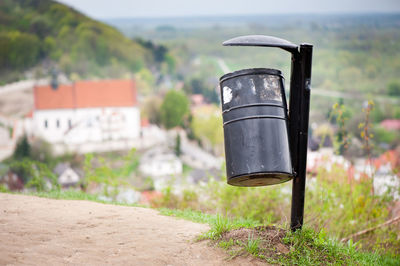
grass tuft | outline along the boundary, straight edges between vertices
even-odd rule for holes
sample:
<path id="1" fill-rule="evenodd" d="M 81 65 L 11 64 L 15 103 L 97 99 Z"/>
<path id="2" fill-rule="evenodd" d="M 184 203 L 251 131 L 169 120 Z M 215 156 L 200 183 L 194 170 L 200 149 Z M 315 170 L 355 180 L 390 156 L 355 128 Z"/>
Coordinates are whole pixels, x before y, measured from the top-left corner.
<path id="1" fill-rule="evenodd" d="M 218 244 L 219 247 L 224 249 L 227 250 L 234 245 L 234 243 L 233 239 L 229 239 L 228 241 L 221 240 Z"/>
<path id="2" fill-rule="evenodd" d="M 253 234 L 250 235 L 250 234 L 249 233 L 247 242 L 245 246 L 245 250 L 249 253 L 253 255 L 257 255 L 258 254 L 260 241 L 258 238 L 254 238 Z"/>

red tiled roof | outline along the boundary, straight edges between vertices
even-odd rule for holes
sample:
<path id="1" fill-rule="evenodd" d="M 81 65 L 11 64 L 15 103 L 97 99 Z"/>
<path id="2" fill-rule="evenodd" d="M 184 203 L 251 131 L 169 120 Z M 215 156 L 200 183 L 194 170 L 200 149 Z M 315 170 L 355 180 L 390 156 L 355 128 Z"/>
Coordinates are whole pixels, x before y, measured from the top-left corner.
<path id="1" fill-rule="evenodd" d="M 79 81 L 70 85 L 59 85 L 57 89 L 54 89 L 50 86 L 41 86 L 35 87 L 34 98 L 36 110 L 51 109 L 79 108 L 102 107 L 127 107 L 136 105 L 136 87 L 133 80 L 102 80 L 98 81 Z"/>
<path id="2" fill-rule="evenodd" d="M 47 86 L 40 86 L 34 88 L 34 97 L 35 109 L 55 109 L 70 108 L 74 108 L 73 89 L 72 85 L 61 85 L 55 90 L 49 85 Z"/>

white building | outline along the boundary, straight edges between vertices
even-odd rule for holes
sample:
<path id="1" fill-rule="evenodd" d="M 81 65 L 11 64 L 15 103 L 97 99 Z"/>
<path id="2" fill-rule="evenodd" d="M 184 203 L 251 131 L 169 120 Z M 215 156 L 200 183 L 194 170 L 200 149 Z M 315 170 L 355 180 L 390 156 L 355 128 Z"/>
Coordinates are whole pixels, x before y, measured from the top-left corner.
<path id="1" fill-rule="evenodd" d="M 81 178 L 79 174 L 80 171 L 71 167 L 69 163 L 60 163 L 55 167 L 54 171 L 57 175 L 58 179 L 58 183 L 63 187 L 67 187 L 74 186 L 78 184 Z"/>
<path id="2" fill-rule="evenodd" d="M 157 147 L 147 152 L 142 156 L 140 164 L 139 169 L 142 174 L 147 175 L 153 177 L 161 177 L 178 175 L 182 174 L 183 170 L 183 165 L 180 159 L 173 153 L 159 147 Z"/>
<path id="3" fill-rule="evenodd" d="M 135 84 L 133 80 L 101 80 L 99 81 L 79 81 L 75 83 L 66 85 L 60 85 L 56 88 L 49 86 L 51 85 L 34 87 L 34 105 L 32 133 L 35 136 L 41 137 L 51 143 L 56 144 L 62 144 L 72 150 L 78 150 L 86 145 L 92 150 L 98 150 L 94 144 L 101 144 L 104 148 L 107 144 L 121 142 L 122 146 L 127 146 L 130 140 L 138 139 L 140 134 L 140 112 L 137 105 Z M 84 153 L 89 150 L 83 150 Z"/>

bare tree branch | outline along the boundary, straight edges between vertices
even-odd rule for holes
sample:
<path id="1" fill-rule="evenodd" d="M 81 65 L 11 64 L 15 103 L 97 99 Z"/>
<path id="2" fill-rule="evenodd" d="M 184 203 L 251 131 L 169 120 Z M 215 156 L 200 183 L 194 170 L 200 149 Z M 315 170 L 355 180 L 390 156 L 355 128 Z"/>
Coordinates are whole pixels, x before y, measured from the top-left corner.
<path id="1" fill-rule="evenodd" d="M 375 230 L 382 227 L 393 224 L 399 222 L 400 222 L 400 216 L 398 216 L 396 217 L 391 219 L 385 222 L 374 227 L 363 230 L 353 234 L 345 238 L 341 239 L 341 242 L 346 242 L 349 240 L 354 238 L 365 234 Z"/>

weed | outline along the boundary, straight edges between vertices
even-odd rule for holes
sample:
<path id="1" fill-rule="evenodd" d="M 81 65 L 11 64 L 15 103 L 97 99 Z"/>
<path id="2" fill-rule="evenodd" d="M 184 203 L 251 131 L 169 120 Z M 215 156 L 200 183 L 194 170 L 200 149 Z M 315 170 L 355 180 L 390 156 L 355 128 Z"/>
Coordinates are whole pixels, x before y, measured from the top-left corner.
<path id="1" fill-rule="evenodd" d="M 346 122 L 349 118 L 349 113 L 345 106 L 343 104 L 343 100 L 340 101 L 340 102 L 333 105 L 333 109 L 331 114 L 335 116 L 336 118 L 336 123 L 338 126 L 338 131 L 336 135 L 336 141 L 335 143 L 337 147 L 335 151 L 339 154 L 344 154 L 345 152 L 348 148 L 350 143 L 350 139 L 347 131 L 345 127 Z"/>
<path id="2" fill-rule="evenodd" d="M 254 238 L 254 236 L 253 235 L 249 233 L 247 243 L 245 245 L 245 250 L 249 253 L 254 255 L 258 254 L 259 249 L 259 245 L 260 241 L 258 238 Z"/>
<path id="3" fill-rule="evenodd" d="M 212 229 L 214 232 L 215 237 L 220 237 L 223 233 L 227 232 L 232 228 L 232 224 L 230 223 L 229 219 L 217 214 L 217 216 L 215 222 L 212 227 Z"/>
<path id="4" fill-rule="evenodd" d="M 218 244 L 219 247 L 224 249 L 227 250 L 234 245 L 234 242 L 232 238 L 231 238 L 227 241 L 220 241 Z"/>

